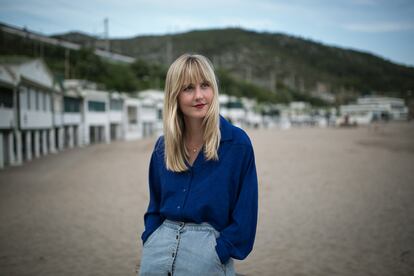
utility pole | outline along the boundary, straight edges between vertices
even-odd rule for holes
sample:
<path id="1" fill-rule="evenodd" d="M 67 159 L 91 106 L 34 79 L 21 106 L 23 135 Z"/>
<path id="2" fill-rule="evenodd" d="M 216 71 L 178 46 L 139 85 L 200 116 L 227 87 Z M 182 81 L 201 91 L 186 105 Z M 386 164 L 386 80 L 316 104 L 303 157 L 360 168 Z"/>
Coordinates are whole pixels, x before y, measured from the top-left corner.
<path id="1" fill-rule="evenodd" d="M 105 44 L 105 49 L 106 51 L 110 51 L 110 47 L 109 34 L 109 20 L 110 19 L 106 18 L 104 20 L 104 39 L 106 43 Z"/>

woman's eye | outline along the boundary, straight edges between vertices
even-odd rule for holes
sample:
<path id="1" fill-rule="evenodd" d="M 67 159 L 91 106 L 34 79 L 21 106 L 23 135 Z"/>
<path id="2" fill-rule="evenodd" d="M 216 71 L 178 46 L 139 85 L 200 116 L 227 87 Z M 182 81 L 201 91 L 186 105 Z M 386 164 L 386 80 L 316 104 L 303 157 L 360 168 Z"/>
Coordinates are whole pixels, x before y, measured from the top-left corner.
<path id="1" fill-rule="evenodd" d="M 194 87 L 191 85 L 187 86 L 182 90 L 185 91 L 187 91 L 185 92 L 193 90 Z"/>
<path id="2" fill-rule="evenodd" d="M 201 86 L 202 88 L 206 88 L 209 87 L 209 84 L 206 82 L 202 83 Z"/>

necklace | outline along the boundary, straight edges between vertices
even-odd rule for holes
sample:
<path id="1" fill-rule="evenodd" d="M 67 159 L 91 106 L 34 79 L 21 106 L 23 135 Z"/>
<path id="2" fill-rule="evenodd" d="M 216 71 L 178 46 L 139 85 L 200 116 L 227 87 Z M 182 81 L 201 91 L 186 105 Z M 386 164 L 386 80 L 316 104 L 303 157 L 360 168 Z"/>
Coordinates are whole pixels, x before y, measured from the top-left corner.
<path id="1" fill-rule="evenodd" d="M 198 148 L 192 147 L 194 148 L 187 147 L 187 150 L 193 153 L 196 153 L 198 150 Z"/>
<path id="2" fill-rule="evenodd" d="M 186 147 L 189 152 L 196 153 L 200 147 L 200 146 L 195 147 L 191 147 L 186 145 Z"/>

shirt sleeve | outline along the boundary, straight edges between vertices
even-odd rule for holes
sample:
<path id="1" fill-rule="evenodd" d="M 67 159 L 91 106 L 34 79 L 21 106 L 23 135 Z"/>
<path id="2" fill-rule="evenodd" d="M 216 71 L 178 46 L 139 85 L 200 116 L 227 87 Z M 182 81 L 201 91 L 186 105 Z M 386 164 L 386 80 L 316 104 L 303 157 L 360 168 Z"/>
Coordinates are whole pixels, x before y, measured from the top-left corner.
<path id="1" fill-rule="evenodd" d="M 159 213 L 160 205 L 160 197 L 161 193 L 160 188 L 160 174 L 158 157 L 156 151 L 159 146 L 161 138 L 157 142 L 154 150 L 151 157 L 149 168 L 149 195 L 150 193 L 149 204 L 147 210 L 144 216 L 145 231 L 142 233 L 141 237 L 143 244 L 144 244 L 148 237 L 162 224 L 164 219 Z"/>
<path id="2" fill-rule="evenodd" d="M 220 259 L 223 264 L 227 263 L 230 257 L 241 260 L 247 257 L 253 247 L 256 232 L 258 205 L 258 184 L 257 177 L 254 154 L 252 146 L 247 147 L 245 161 L 242 167 L 241 180 L 240 179 L 241 185 L 236 203 L 231 215 L 231 224 L 222 230 L 219 237 L 217 239 L 216 251 Z"/>

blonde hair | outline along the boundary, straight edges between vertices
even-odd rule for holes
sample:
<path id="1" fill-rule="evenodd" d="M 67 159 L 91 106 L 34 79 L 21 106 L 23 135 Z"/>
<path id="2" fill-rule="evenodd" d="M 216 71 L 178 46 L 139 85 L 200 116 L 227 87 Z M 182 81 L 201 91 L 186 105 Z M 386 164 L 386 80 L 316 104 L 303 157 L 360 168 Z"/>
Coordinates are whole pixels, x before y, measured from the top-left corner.
<path id="1" fill-rule="evenodd" d="M 220 140 L 219 115 L 218 87 L 213 67 L 209 60 L 205 56 L 194 54 L 184 54 L 174 61 L 169 68 L 166 78 L 165 87 L 165 94 L 163 116 L 164 137 L 165 145 L 165 160 L 167 169 L 176 172 L 182 172 L 188 170 L 186 163 L 189 155 L 184 144 L 184 133 L 185 127 L 183 114 L 179 108 L 178 101 L 178 96 L 181 91 L 191 83 L 207 82 L 211 87 L 213 91 L 213 98 L 206 115 L 203 120 L 203 125 L 204 133 L 203 137 L 204 143 L 204 154 L 207 160 L 218 160 L 218 149 Z"/>

